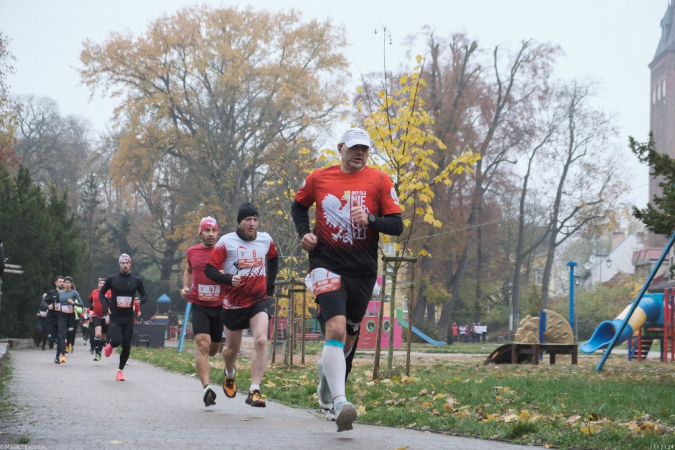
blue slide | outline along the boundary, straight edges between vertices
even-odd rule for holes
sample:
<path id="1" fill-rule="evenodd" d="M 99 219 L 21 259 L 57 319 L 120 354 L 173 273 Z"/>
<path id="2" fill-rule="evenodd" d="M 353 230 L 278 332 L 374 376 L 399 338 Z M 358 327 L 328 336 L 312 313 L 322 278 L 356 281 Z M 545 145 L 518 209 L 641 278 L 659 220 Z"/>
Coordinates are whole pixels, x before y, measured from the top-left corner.
<path id="1" fill-rule="evenodd" d="M 663 324 L 663 294 L 646 294 L 640 301 L 633 314 L 617 340 L 616 345 L 619 345 L 635 334 L 643 325 L 651 323 L 658 326 Z M 614 320 L 602 322 L 597 328 L 589 340 L 578 347 L 584 353 L 592 353 L 600 349 L 606 348 L 612 340 L 618 330 L 626 319 L 626 316 L 630 309 L 633 303 L 630 303 Z"/>
<path id="2" fill-rule="evenodd" d="M 442 341 L 438 341 L 434 340 L 413 326 L 412 329 L 413 333 L 414 333 L 429 343 L 433 345 L 446 345 L 446 343 Z M 402 319 L 403 315 L 403 311 L 399 309 L 396 310 L 398 322 L 402 328 L 408 328 L 408 323 Z"/>

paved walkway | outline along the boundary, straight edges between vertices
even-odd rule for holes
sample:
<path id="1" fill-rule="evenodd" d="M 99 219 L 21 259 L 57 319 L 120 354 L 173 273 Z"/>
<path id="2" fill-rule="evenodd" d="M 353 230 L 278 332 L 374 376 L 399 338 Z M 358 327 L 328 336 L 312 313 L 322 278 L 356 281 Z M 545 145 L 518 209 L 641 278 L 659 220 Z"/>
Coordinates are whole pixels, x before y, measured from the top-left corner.
<path id="1" fill-rule="evenodd" d="M 49 450 L 86 448 L 105 449 L 159 449 L 176 448 L 205 449 L 222 448 L 363 449 L 491 449 L 500 450 L 533 448 L 417 431 L 357 424 L 352 432 L 337 433 L 335 423 L 326 421 L 315 411 L 291 408 L 269 401 L 266 409 L 255 409 L 245 404 L 242 393 L 228 400 L 219 388 L 216 406 L 204 408 L 199 382 L 194 378 L 170 372 L 134 360 L 125 370 L 126 382 L 115 382 L 118 354 L 96 363 L 85 347 L 81 345 L 68 358 L 67 364 L 54 365 L 52 351 L 28 350 L 11 351 L 13 374 L 8 387 L 12 401 L 22 408 L 17 421 L 4 431 L 15 437 L 25 434 L 31 439 L 27 446 Z"/>

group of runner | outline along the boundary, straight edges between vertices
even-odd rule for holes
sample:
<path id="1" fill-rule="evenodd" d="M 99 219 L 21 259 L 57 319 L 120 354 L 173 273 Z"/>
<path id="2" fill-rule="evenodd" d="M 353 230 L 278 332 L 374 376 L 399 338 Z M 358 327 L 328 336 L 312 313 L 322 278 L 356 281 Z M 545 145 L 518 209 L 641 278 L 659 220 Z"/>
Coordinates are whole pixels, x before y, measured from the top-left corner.
<path id="1" fill-rule="evenodd" d="M 337 147 L 341 157 L 341 165 L 314 171 L 305 179 L 295 197 L 292 207 L 292 217 L 303 248 L 309 254 L 309 271 L 306 283 L 316 298 L 319 311 L 318 318 L 326 337 L 321 357 L 317 364 L 318 378 L 317 397 L 328 418 L 336 421 L 338 432 L 351 430 L 358 414 L 354 406 L 347 398 L 345 386 L 358 338 L 359 326 L 364 316 L 376 282 L 379 233 L 401 235 L 403 228 L 400 205 L 392 182 L 384 172 L 367 166 L 371 141 L 367 131 L 353 127 L 344 133 Z M 195 359 L 205 406 L 215 405 L 216 393 L 210 385 L 209 356 L 217 355 L 224 331 L 226 341 L 222 356 L 225 365 L 223 390 L 226 397 L 233 398 L 237 395 L 236 366 L 244 329 L 251 328 L 255 350 L 251 362 L 251 382 L 244 402 L 254 407 L 266 407 L 259 388 L 267 365 L 268 298 L 272 296 L 278 271 L 278 255 L 274 241 L 268 233 L 259 231 L 259 212 L 252 203 L 244 203 L 237 210 L 237 229 L 218 238 L 218 223 L 213 217 L 204 217 L 199 224 L 200 243 L 187 249 L 181 296 L 192 304 L 192 321 L 197 349 Z M 124 254 L 119 257 L 120 272 L 100 281 L 98 292 L 91 294 L 96 360 L 98 360 L 107 334 L 111 340 L 103 352 L 109 357 L 115 347 L 122 347 L 116 380 L 125 381 L 123 370 L 129 356 L 133 334 L 132 299 L 137 291 L 143 304 L 148 300 L 141 279 L 130 273 L 131 258 Z M 65 277 L 61 291 L 57 280 L 57 288 L 44 295 L 49 318 L 57 301 L 61 306 L 58 331 L 50 328 L 49 339 L 56 335 L 60 344 L 71 329 L 71 322 L 62 308 L 83 303 Z M 316 226 L 310 229 L 309 208 L 316 204 Z M 64 347 L 57 346 L 57 363 Z"/>

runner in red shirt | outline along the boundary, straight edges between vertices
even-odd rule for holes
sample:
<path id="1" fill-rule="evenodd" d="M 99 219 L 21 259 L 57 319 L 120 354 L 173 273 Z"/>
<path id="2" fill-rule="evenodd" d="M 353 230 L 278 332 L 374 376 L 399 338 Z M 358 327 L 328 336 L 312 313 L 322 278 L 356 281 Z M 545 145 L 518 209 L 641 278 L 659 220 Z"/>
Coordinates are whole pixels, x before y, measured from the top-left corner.
<path id="1" fill-rule="evenodd" d="M 89 296 L 90 306 L 93 310 L 91 319 L 94 326 L 94 346 L 95 354 L 94 361 L 100 361 L 101 357 L 101 352 L 106 339 L 106 336 L 109 330 L 109 316 L 106 312 L 104 315 L 101 303 L 99 299 L 99 291 L 105 282 L 105 278 L 98 278 L 98 288 L 93 290 Z M 110 299 L 110 292 L 107 292 L 106 298 Z M 108 307 L 106 306 L 106 311 Z"/>
<path id="2" fill-rule="evenodd" d="M 233 398 L 237 392 L 235 380 L 235 364 L 241 344 L 242 330 L 251 327 L 254 341 L 254 355 L 251 361 L 251 385 L 245 402 L 254 407 L 266 407 L 260 392 L 260 386 L 267 363 L 267 339 L 269 323 L 267 298 L 273 295 L 275 281 L 278 271 L 278 256 L 275 244 L 269 234 L 258 231 L 258 220 L 259 214 L 255 206 L 249 203 L 245 203 L 240 206 L 237 217 L 238 227 L 236 231 L 225 235 L 220 238 L 208 260 L 205 273 L 208 278 L 222 285 L 224 293 L 222 317 L 222 321 L 226 329 L 226 348 L 223 354 L 225 365 L 225 373 L 223 389 L 227 398 Z"/>
<path id="3" fill-rule="evenodd" d="M 292 208 L 293 218 L 303 249 L 309 253 L 310 273 L 306 283 L 315 295 L 326 321 L 326 338 L 321 359 L 317 364 L 320 379 L 317 392 L 321 407 L 329 410 L 334 406 L 338 432 L 353 429 L 352 425 L 357 416 L 355 408 L 345 397 L 345 356 L 350 353 L 376 282 L 379 234 L 400 235 L 403 230 L 400 205 L 392 182 L 384 172 L 366 166 L 371 145 L 369 133 L 357 127 L 344 132 L 338 146 L 341 157 L 341 165 L 316 170 L 306 178 L 296 195 Z M 311 231 L 308 210 L 316 203 L 316 227 Z"/>
<path id="4" fill-rule="evenodd" d="M 223 296 L 220 285 L 208 279 L 204 273 L 209 256 L 216 243 L 218 236 L 218 225 L 215 219 L 211 217 L 206 217 L 200 220 L 199 232 L 200 244 L 188 248 L 186 256 L 186 267 L 183 277 L 183 288 L 180 295 L 192 304 L 192 321 L 197 351 L 195 357 L 195 363 L 203 389 L 203 399 L 205 406 L 215 405 L 216 394 L 210 386 L 210 369 L 209 356 L 215 356 L 219 350 L 223 331 L 222 314 Z"/>

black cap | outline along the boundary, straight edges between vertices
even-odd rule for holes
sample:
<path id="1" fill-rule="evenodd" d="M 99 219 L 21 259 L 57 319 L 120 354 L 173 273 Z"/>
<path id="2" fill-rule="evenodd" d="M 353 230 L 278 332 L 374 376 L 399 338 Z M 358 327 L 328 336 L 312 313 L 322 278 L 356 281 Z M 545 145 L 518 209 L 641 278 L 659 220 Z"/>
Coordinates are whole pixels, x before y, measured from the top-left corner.
<path id="1" fill-rule="evenodd" d="M 239 208 L 237 216 L 237 223 L 240 223 L 244 218 L 253 216 L 260 217 L 257 208 L 252 204 L 247 202 L 242 204 Z"/>

